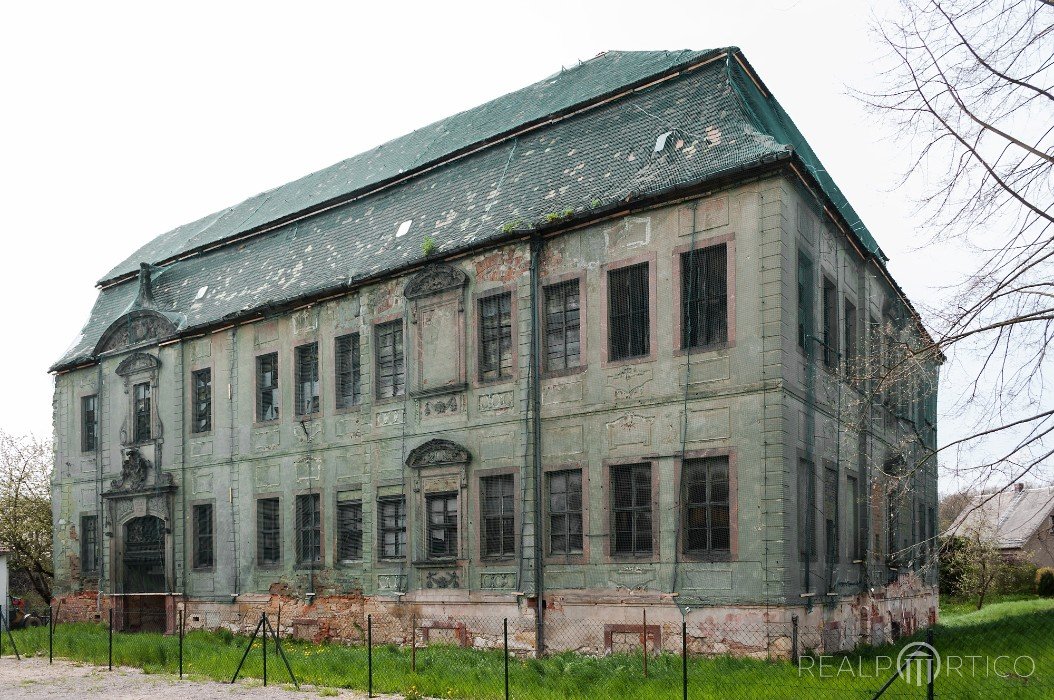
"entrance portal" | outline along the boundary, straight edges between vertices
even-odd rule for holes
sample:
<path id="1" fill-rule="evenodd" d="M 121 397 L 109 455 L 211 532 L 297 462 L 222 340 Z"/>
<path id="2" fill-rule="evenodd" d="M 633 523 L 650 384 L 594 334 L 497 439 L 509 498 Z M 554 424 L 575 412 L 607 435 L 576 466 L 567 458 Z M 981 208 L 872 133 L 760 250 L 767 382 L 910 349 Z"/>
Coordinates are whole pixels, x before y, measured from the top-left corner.
<path id="1" fill-rule="evenodd" d="M 166 627 L 166 612 L 165 599 L 166 587 L 164 552 L 165 533 L 164 522 L 159 518 L 148 515 L 130 520 L 125 526 L 123 561 L 123 592 L 122 629 L 129 631 L 164 631 Z"/>

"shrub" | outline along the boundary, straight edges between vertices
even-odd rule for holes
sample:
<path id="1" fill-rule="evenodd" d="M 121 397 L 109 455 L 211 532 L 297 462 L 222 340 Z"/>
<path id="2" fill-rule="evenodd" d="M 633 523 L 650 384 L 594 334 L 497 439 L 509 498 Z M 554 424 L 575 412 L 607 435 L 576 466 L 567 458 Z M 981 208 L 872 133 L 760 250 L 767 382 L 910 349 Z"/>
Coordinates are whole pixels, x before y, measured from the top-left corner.
<path id="1" fill-rule="evenodd" d="M 1038 570 L 1036 574 L 1036 591 L 1040 596 L 1047 597 L 1054 597 L 1054 568 L 1045 567 Z"/>

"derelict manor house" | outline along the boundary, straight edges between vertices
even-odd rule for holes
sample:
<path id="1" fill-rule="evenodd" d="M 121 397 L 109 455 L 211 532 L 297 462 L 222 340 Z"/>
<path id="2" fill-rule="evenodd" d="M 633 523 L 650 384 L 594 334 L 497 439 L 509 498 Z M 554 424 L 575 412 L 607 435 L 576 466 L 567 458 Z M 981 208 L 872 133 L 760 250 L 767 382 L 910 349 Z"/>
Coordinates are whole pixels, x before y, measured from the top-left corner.
<path id="1" fill-rule="evenodd" d="M 935 526 L 936 473 L 926 458 L 934 448 L 937 358 L 917 353 L 928 341 L 914 311 L 890 276 L 882 253 L 804 139 L 737 48 L 697 52 L 611 52 L 158 237 L 103 276 L 92 317 L 54 368 L 56 585 L 66 614 L 89 618 L 115 608 L 119 625 L 134 627 L 154 610 L 170 629 L 180 608 L 191 626 L 230 626 L 284 604 L 283 622 L 296 634 L 350 641 L 369 612 L 447 620 L 463 639 L 487 634 L 464 620 L 509 617 L 518 641 L 559 649 L 612 643 L 612 633 L 639 634 L 640 607 L 647 604 L 656 645 L 679 644 L 680 621 L 729 616 L 744 623 L 785 622 L 795 613 L 831 649 L 881 639 L 934 618 L 937 580 L 924 565 Z"/>

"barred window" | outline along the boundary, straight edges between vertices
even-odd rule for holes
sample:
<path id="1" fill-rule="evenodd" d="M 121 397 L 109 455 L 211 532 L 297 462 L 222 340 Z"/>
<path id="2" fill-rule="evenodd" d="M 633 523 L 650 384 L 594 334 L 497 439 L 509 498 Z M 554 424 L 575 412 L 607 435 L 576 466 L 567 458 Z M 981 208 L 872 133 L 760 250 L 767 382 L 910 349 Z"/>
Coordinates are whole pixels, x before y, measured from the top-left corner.
<path id="1" fill-rule="evenodd" d="M 838 367 L 838 324 L 837 289 L 834 283 L 825 277 L 823 281 L 822 298 L 823 330 L 823 358 L 825 367 L 833 369 Z"/>
<path id="2" fill-rule="evenodd" d="M 812 462 L 805 459 L 799 459 L 798 468 L 798 529 L 799 553 L 802 560 L 815 560 L 815 501 L 814 466 Z"/>
<path id="3" fill-rule="evenodd" d="M 280 511 L 278 498 L 266 498 L 257 500 L 257 556 L 259 564 L 270 565 L 280 563 L 281 557 Z"/>
<path id="4" fill-rule="evenodd" d="M 296 496 L 296 540 L 297 564 L 317 564 L 321 562 L 321 517 L 320 494 L 304 494 Z"/>
<path id="5" fill-rule="evenodd" d="M 151 385 L 147 382 L 135 384 L 133 388 L 134 406 L 134 441 L 138 443 L 151 440 Z"/>
<path id="6" fill-rule="evenodd" d="M 719 244 L 681 254 L 681 296 L 682 300 L 681 319 L 682 330 L 681 349 L 705 347 L 727 342 L 728 336 L 727 244 Z"/>
<path id="7" fill-rule="evenodd" d="M 276 352 L 257 357 L 257 421 L 263 422 L 279 419 L 278 368 L 278 356 Z"/>
<path id="8" fill-rule="evenodd" d="M 608 336 L 609 360 L 614 361 L 645 356 L 650 352 L 649 264 L 647 262 L 608 271 Z"/>
<path id="9" fill-rule="evenodd" d="M 482 496 L 482 518 L 483 524 L 481 548 L 484 557 L 507 557 L 515 555 L 515 536 L 514 526 L 515 520 L 514 479 L 512 474 L 481 477 L 480 483 Z"/>
<path id="10" fill-rule="evenodd" d="M 318 344 L 313 343 L 298 346 L 295 350 L 295 392 L 296 416 L 302 416 L 318 413 L 320 404 L 319 385 Z"/>
<path id="11" fill-rule="evenodd" d="M 97 447 L 97 426 L 98 412 L 97 414 L 98 402 L 97 395 L 81 397 L 81 414 L 82 424 L 81 428 L 82 446 L 82 451 L 87 452 L 95 451 Z"/>
<path id="12" fill-rule="evenodd" d="M 98 571 L 99 558 L 98 539 L 98 520 L 96 515 L 81 516 L 80 543 L 81 574 L 94 573 Z"/>
<path id="13" fill-rule="evenodd" d="M 851 561 L 861 560 L 861 536 L 862 532 L 859 488 L 857 478 L 853 476 L 847 476 L 846 483 L 846 514 L 845 521 L 849 530 L 848 545 L 848 554 Z"/>
<path id="14" fill-rule="evenodd" d="M 212 504 L 199 504 L 193 506 L 192 512 L 193 534 L 193 568 L 210 568 L 214 566 L 214 535 L 213 508 Z"/>
<path id="15" fill-rule="evenodd" d="M 580 366 L 580 291 L 578 278 L 544 287 L 545 307 L 546 366 L 547 371 L 564 370 Z"/>
<path id="16" fill-rule="evenodd" d="M 379 540 L 381 557 L 388 559 L 401 558 L 405 556 L 406 544 L 406 517 L 405 496 L 392 497 L 379 500 Z"/>
<path id="17" fill-rule="evenodd" d="M 797 274 L 797 330 L 798 344 L 803 350 L 807 350 L 807 340 L 811 334 L 812 280 L 812 264 L 808 257 L 799 251 Z"/>
<path id="18" fill-rule="evenodd" d="M 211 369 L 207 368 L 192 372 L 192 385 L 193 391 L 192 402 L 192 432 L 197 433 L 209 432 L 212 428 L 212 384 Z"/>
<path id="19" fill-rule="evenodd" d="M 839 474 L 837 468 L 832 466 L 824 466 L 824 492 L 823 497 L 824 519 L 825 523 L 824 532 L 826 543 L 826 561 L 832 562 L 838 559 L 839 555 L 838 541 L 839 537 L 839 500 L 838 496 L 839 486 Z"/>
<path id="20" fill-rule="evenodd" d="M 359 333 L 352 333 L 337 338 L 335 342 L 336 402 L 336 408 L 347 408 L 359 403 L 361 399 L 361 376 L 359 338 Z"/>
<path id="21" fill-rule="evenodd" d="M 426 496 L 428 548 L 428 555 L 430 559 L 456 558 L 458 551 L 457 541 L 458 535 L 458 497 L 456 492 L 432 494 Z"/>
<path id="22" fill-rule="evenodd" d="M 337 503 L 338 557 L 340 561 L 345 562 L 360 560 L 362 556 L 362 544 L 363 540 L 362 523 L 362 501 L 345 501 Z"/>
<path id="23" fill-rule="evenodd" d="M 550 553 L 555 555 L 582 554 L 583 547 L 582 470 L 575 469 L 553 472 L 548 475 L 549 493 L 549 531 Z"/>
<path id="24" fill-rule="evenodd" d="M 653 548 L 651 463 L 646 463 L 613 466 L 610 473 L 611 479 L 613 538 L 612 554 L 631 556 L 651 555 Z"/>
<path id="25" fill-rule="evenodd" d="M 509 378 L 512 374 L 512 350 L 511 293 L 505 292 L 479 300 L 479 379 L 485 381 Z"/>
<path id="26" fill-rule="evenodd" d="M 857 320 L 856 307 L 847 298 L 844 303 L 843 334 L 843 344 L 844 372 L 846 377 L 855 379 L 858 349 L 856 328 Z"/>
<path id="27" fill-rule="evenodd" d="M 379 324 L 376 328 L 376 334 L 377 394 L 378 398 L 390 398 L 404 395 L 405 386 L 405 374 L 402 320 L 396 320 L 387 323 Z"/>
<path id="28" fill-rule="evenodd" d="M 684 527 L 686 552 L 695 555 L 727 556 L 730 552 L 731 535 L 729 461 L 727 456 L 689 460 L 684 463 Z"/>

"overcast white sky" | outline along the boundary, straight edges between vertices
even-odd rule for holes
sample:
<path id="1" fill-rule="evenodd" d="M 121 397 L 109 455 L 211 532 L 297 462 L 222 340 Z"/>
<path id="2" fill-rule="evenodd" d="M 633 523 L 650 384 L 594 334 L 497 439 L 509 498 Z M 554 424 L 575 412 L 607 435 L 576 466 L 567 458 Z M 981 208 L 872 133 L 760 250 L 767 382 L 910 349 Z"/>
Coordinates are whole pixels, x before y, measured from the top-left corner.
<path id="1" fill-rule="evenodd" d="M 907 192 L 893 189 L 910 156 L 846 91 L 878 85 L 875 62 L 881 51 L 868 29 L 869 16 L 890 4 L 841 1 L 572 3 L 564 2 L 505 3 L 139 2 L 5 3 L 0 11 L 0 207 L 3 247 L 0 430 L 50 434 L 52 390 L 47 368 L 77 335 L 96 297 L 95 282 L 109 269 L 154 236 L 439 119 L 535 81 L 607 49 L 640 50 L 740 46 L 801 129 L 891 259 L 890 268 L 912 298 L 925 301 L 954 270 L 951 254 L 914 253 L 920 241 Z"/>

